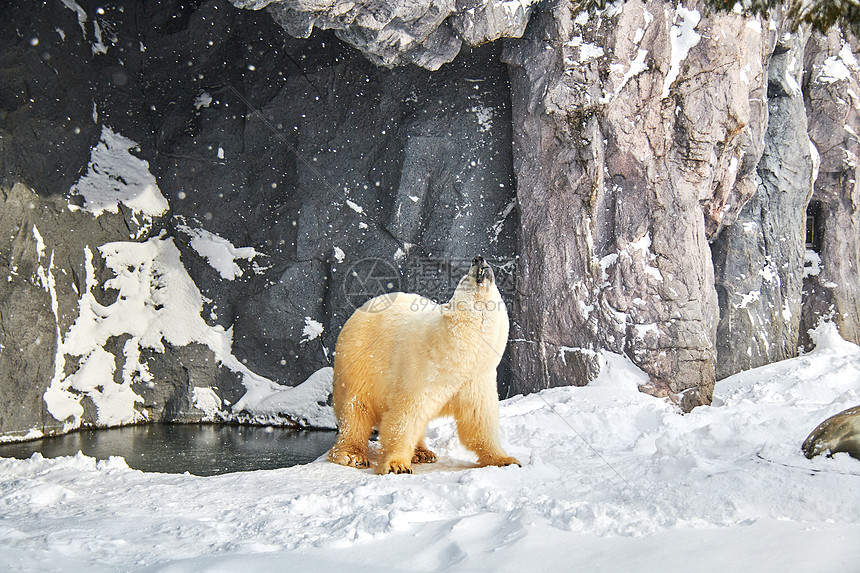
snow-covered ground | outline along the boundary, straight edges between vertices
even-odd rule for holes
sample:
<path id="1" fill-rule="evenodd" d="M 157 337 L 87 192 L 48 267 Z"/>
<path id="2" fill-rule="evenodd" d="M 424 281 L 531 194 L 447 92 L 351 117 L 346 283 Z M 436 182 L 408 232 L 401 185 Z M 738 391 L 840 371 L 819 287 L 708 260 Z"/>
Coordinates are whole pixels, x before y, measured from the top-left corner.
<path id="1" fill-rule="evenodd" d="M 503 440 L 509 452 L 523 461 L 523 468 L 477 468 L 457 440 L 451 420 L 438 420 L 428 429 L 428 443 L 441 456 L 438 464 L 417 466 L 416 475 L 382 476 L 320 460 L 307 466 L 206 477 L 144 473 L 129 469 L 121 458 L 99 461 L 84 456 L 22 460 L 0 459 L 0 571 L 380 571 L 799 571 L 860 572 L 860 463 L 846 454 L 805 460 L 799 446 L 819 421 L 860 402 L 860 348 L 842 341 L 829 324 L 819 328 L 817 349 L 801 357 L 737 375 L 718 384 L 714 404 L 680 416 L 668 402 L 635 391 L 642 374 L 619 356 L 607 355 L 600 379 L 586 388 L 561 388 L 507 400 L 501 406 Z"/>

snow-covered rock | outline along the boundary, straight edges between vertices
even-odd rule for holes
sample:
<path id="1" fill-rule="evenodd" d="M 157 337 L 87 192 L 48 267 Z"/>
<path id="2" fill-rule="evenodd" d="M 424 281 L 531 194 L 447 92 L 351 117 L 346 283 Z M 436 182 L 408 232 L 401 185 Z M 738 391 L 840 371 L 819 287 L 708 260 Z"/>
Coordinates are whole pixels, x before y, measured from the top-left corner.
<path id="1" fill-rule="evenodd" d="M 281 0 L 230 0 L 238 7 L 252 9 L 266 8 L 291 36 L 307 39 L 315 28 L 322 30 L 332 29 L 340 39 L 355 47 L 374 63 L 389 67 L 410 63 L 435 71 L 456 57 L 459 53 L 463 42 L 473 47 L 504 37 L 521 37 L 529 20 L 536 0 L 396 0 L 380 3 L 354 2 L 348 0 L 326 1 L 307 0 L 300 2 Z"/>

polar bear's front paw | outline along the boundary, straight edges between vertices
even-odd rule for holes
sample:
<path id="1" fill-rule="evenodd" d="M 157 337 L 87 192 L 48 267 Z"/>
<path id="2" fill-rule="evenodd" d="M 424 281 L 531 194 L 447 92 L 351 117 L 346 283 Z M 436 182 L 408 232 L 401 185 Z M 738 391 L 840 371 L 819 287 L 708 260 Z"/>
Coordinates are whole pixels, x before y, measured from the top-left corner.
<path id="1" fill-rule="evenodd" d="M 438 460 L 436 454 L 427 448 L 422 446 L 416 446 L 412 459 L 412 463 L 434 463 Z"/>
<path id="2" fill-rule="evenodd" d="M 413 473 L 409 462 L 392 460 L 391 461 L 381 462 L 376 469 L 376 473 L 381 475 L 390 473 L 399 474 L 411 474 Z"/>
<path id="3" fill-rule="evenodd" d="M 370 462 L 366 453 L 345 448 L 334 447 L 330 451 L 328 456 L 330 461 L 341 465 L 359 468 L 366 468 L 370 467 Z"/>

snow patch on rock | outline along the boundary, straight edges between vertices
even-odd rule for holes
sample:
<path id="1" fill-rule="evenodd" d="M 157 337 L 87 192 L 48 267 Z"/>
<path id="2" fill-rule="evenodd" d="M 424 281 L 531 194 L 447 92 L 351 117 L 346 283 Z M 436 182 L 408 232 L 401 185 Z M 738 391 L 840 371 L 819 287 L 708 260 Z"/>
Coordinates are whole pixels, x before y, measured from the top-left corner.
<path id="1" fill-rule="evenodd" d="M 671 50 L 670 67 L 664 81 L 662 98 L 668 97 L 672 83 L 677 79 L 680 73 L 681 65 L 686 58 L 689 52 L 701 40 L 701 35 L 695 31 L 701 19 L 700 12 L 679 5 L 675 12 L 674 21 L 670 30 Z"/>
<path id="2" fill-rule="evenodd" d="M 115 301 L 105 306 L 94 297 L 97 286 L 91 249 L 85 248 L 86 283 L 80 299 L 77 319 L 65 334 L 59 333 L 54 378 L 43 396 L 49 413 L 64 423 L 66 431 L 79 427 L 83 413 L 82 399 L 87 396 L 98 409 L 98 425 L 111 426 L 146 420 L 146 414 L 134 407 L 141 400 L 132 389 L 133 383 L 152 381 L 146 365 L 140 363 L 140 349 L 164 352 L 166 343 L 176 347 L 199 343 L 211 349 L 217 361 L 242 377 L 246 389 L 271 388 L 277 384 L 252 372 L 232 355 L 232 329 L 209 325 L 202 319 L 203 297 L 182 264 L 179 251 L 171 238 L 156 237 L 142 243 L 130 242 L 109 243 L 98 248 L 106 267 L 116 275 L 105 282 L 104 287 L 117 292 Z M 115 382 L 118 358 L 103 349 L 109 338 L 131 335 L 124 348 L 121 382 Z"/>
<path id="3" fill-rule="evenodd" d="M 136 212 L 148 217 L 155 217 L 165 214 L 169 209 L 169 204 L 161 193 L 154 176 L 150 173 L 148 162 L 132 155 L 129 150 L 138 148 L 138 144 L 132 140 L 116 133 L 109 127 L 103 126 L 100 140 L 92 150 L 87 173 L 78 180 L 70 190 L 71 194 L 83 197 L 85 210 L 97 217 L 106 211 L 117 214 L 121 203 Z"/>
<path id="4" fill-rule="evenodd" d="M 193 228 L 181 223 L 176 229 L 191 237 L 190 246 L 200 255 L 205 258 L 211 267 L 217 271 L 223 279 L 232 281 L 241 276 L 244 272 L 236 262 L 237 258 L 251 261 L 261 254 L 252 247 L 236 247 L 229 241 L 202 228 Z"/>

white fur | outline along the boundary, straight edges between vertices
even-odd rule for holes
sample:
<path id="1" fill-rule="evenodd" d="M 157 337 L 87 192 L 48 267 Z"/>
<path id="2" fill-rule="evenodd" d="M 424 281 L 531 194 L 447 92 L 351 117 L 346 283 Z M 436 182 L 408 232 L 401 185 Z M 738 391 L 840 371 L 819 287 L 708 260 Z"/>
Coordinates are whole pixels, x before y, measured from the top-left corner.
<path id="1" fill-rule="evenodd" d="M 444 415 L 454 415 L 462 443 L 477 454 L 479 463 L 486 465 L 510 465 L 519 462 L 501 450 L 498 437 L 498 401 L 496 370 L 507 342 L 508 328 L 507 312 L 491 274 L 478 285 L 475 265 L 463 278 L 449 302 L 441 306 L 415 294 L 393 293 L 372 299 L 353 314 L 342 329 L 337 342 L 334 369 L 334 407 L 339 426 L 338 440 L 328 455 L 332 462 L 358 467 L 369 467 L 368 441 L 374 427 L 378 428 L 382 452 L 376 473 L 410 473 L 412 462 L 433 462 L 436 457 L 423 444 L 425 428 L 431 419 Z"/>

